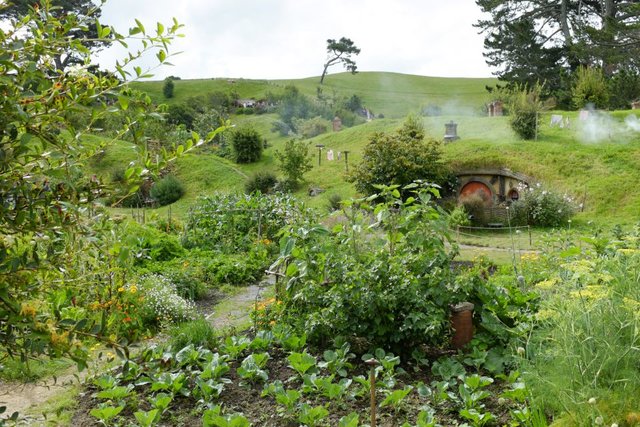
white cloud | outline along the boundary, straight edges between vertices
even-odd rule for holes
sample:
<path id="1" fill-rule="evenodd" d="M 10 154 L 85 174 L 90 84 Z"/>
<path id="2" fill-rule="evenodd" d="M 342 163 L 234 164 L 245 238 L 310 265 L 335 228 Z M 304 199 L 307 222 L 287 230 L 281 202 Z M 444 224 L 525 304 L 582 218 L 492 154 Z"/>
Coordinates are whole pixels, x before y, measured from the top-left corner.
<path id="1" fill-rule="evenodd" d="M 102 20 L 125 32 L 137 18 L 150 28 L 158 21 L 168 24 L 174 16 L 183 25 L 185 37 L 172 44 L 172 50 L 184 52 L 171 60 L 175 67 L 164 67 L 156 72 L 156 76 L 177 75 L 184 78 L 234 77 L 276 79 L 281 78 L 298 78 L 320 75 L 326 55 L 326 38 L 350 37 L 363 52 L 355 58 L 359 71 L 385 71 L 434 76 L 467 77 L 488 77 L 492 71 L 484 64 L 482 36 L 472 26 L 480 16 L 479 8 L 469 0 L 432 1 L 398 0 L 393 2 L 377 0 L 326 1 L 292 0 L 152 0 L 109 0 L 103 8 Z M 119 54 L 112 49 L 100 54 L 101 65 L 111 68 Z M 343 71 L 338 65 L 329 72 Z M 146 63 L 153 64 L 152 56 Z"/>

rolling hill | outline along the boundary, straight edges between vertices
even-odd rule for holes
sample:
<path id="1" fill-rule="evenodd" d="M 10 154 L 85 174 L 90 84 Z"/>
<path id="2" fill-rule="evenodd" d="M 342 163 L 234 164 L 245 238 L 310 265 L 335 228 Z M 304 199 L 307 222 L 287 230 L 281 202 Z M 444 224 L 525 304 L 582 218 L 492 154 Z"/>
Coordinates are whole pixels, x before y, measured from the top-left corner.
<path id="1" fill-rule="evenodd" d="M 307 174 L 308 186 L 318 186 L 326 191 L 319 196 L 311 198 L 307 196 L 307 188 L 301 189 L 298 194 L 313 206 L 323 207 L 332 194 L 350 198 L 355 193 L 353 186 L 344 180 L 345 160 L 329 162 L 324 155 L 318 167 L 316 144 L 322 144 L 335 152 L 349 150 L 349 164 L 359 161 L 362 150 L 374 133 L 391 131 L 399 127 L 407 113 L 417 113 L 426 106 L 438 106 L 442 115 L 422 118 L 430 137 L 441 140 L 444 133 L 444 124 L 451 120 L 457 122 L 460 140 L 443 146 L 443 156 L 456 170 L 500 166 L 531 176 L 549 188 L 570 194 L 586 205 L 579 218 L 603 224 L 617 223 L 630 224 L 637 222 L 640 209 L 640 173 L 640 132 L 633 129 L 633 111 L 619 111 L 601 116 L 593 123 L 580 121 L 577 112 L 548 112 L 542 115 L 538 138 L 534 141 L 522 141 L 511 131 L 507 117 L 485 117 L 481 106 L 491 99 L 484 86 L 495 84 L 495 79 L 458 79 L 425 77 L 390 73 L 367 72 L 351 75 L 346 73 L 330 75 L 322 89 L 323 93 L 347 97 L 356 93 L 375 114 L 384 113 L 384 119 L 376 119 L 361 125 L 323 134 L 309 140 L 310 154 L 314 156 L 314 169 Z M 206 152 L 187 155 L 176 163 L 176 175 L 187 184 L 187 196 L 172 208 L 183 213 L 197 196 L 214 191 L 242 191 L 246 176 L 258 170 L 277 170 L 273 154 L 288 139 L 271 132 L 270 127 L 277 114 L 233 116 L 231 121 L 236 124 L 251 124 L 268 140 L 269 146 L 260 162 L 252 165 L 237 165 Z M 235 91 L 242 98 L 259 98 L 270 91 L 275 92 L 292 83 L 308 96 L 316 96 L 318 77 L 308 79 L 267 81 L 237 79 L 181 80 L 175 82 L 175 97 L 168 102 L 180 102 L 191 96 L 216 91 Z M 148 92 L 154 102 L 167 102 L 162 95 L 162 82 L 135 83 L 137 88 Z M 551 127 L 550 114 L 560 114 L 570 119 L 570 128 Z"/>

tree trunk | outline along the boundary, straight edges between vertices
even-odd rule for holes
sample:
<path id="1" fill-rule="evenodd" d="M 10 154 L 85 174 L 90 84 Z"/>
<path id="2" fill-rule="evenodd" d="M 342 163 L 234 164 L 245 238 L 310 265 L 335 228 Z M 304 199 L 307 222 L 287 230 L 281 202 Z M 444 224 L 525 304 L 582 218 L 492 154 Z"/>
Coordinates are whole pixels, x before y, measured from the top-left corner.
<path id="1" fill-rule="evenodd" d="M 327 73 L 328 68 L 330 64 L 331 63 L 326 63 L 325 65 L 324 63 L 324 68 L 323 72 L 321 76 L 320 83 L 320 85 L 322 85 L 325 77 Z"/>

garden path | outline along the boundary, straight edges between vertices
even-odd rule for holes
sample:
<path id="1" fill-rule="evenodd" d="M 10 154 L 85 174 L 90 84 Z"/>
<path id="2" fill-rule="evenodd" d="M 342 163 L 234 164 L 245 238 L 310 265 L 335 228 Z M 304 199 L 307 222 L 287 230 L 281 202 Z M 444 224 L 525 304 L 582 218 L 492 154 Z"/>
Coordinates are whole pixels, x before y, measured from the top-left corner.
<path id="1" fill-rule="evenodd" d="M 89 376 L 105 368 L 104 361 L 98 361 L 94 366 L 79 373 L 75 366 L 59 373 L 56 377 L 50 377 L 30 383 L 0 382 L 0 406 L 6 406 L 6 411 L 2 416 L 6 417 L 17 411 L 24 417 L 19 424 L 32 426 L 47 425 L 43 415 L 37 414 L 35 408 L 41 409 L 40 407 L 53 398 L 58 397 L 83 382 Z M 245 287 L 242 291 L 223 300 L 214 306 L 210 313 L 205 313 L 205 317 L 218 330 L 225 330 L 249 326 L 250 322 L 249 314 L 255 303 L 264 297 L 264 293 L 271 287 L 272 281 L 266 278 L 263 282 Z M 33 415 L 24 415 L 24 411 L 33 413 Z"/>

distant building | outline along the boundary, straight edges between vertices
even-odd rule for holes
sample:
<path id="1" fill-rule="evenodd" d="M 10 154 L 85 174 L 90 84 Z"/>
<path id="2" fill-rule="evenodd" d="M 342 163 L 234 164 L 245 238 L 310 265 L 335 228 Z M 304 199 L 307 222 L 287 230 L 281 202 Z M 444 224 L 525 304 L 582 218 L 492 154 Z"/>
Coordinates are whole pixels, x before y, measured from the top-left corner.
<path id="1" fill-rule="evenodd" d="M 495 100 L 488 104 L 487 105 L 487 112 L 489 117 L 502 116 L 503 116 L 503 102 L 499 100 Z"/>
<path id="2" fill-rule="evenodd" d="M 515 173 L 507 169 L 485 169 L 487 170 L 464 171 L 457 174 L 459 185 L 457 194 L 459 200 L 474 194 L 480 195 L 488 207 L 496 206 L 502 203 L 514 201 L 520 198 L 519 188 L 526 187 L 531 179 L 524 175 Z"/>
<path id="3" fill-rule="evenodd" d="M 235 101 L 235 105 L 240 108 L 254 108 L 258 102 L 254 99 L 238 99 Z"/>

